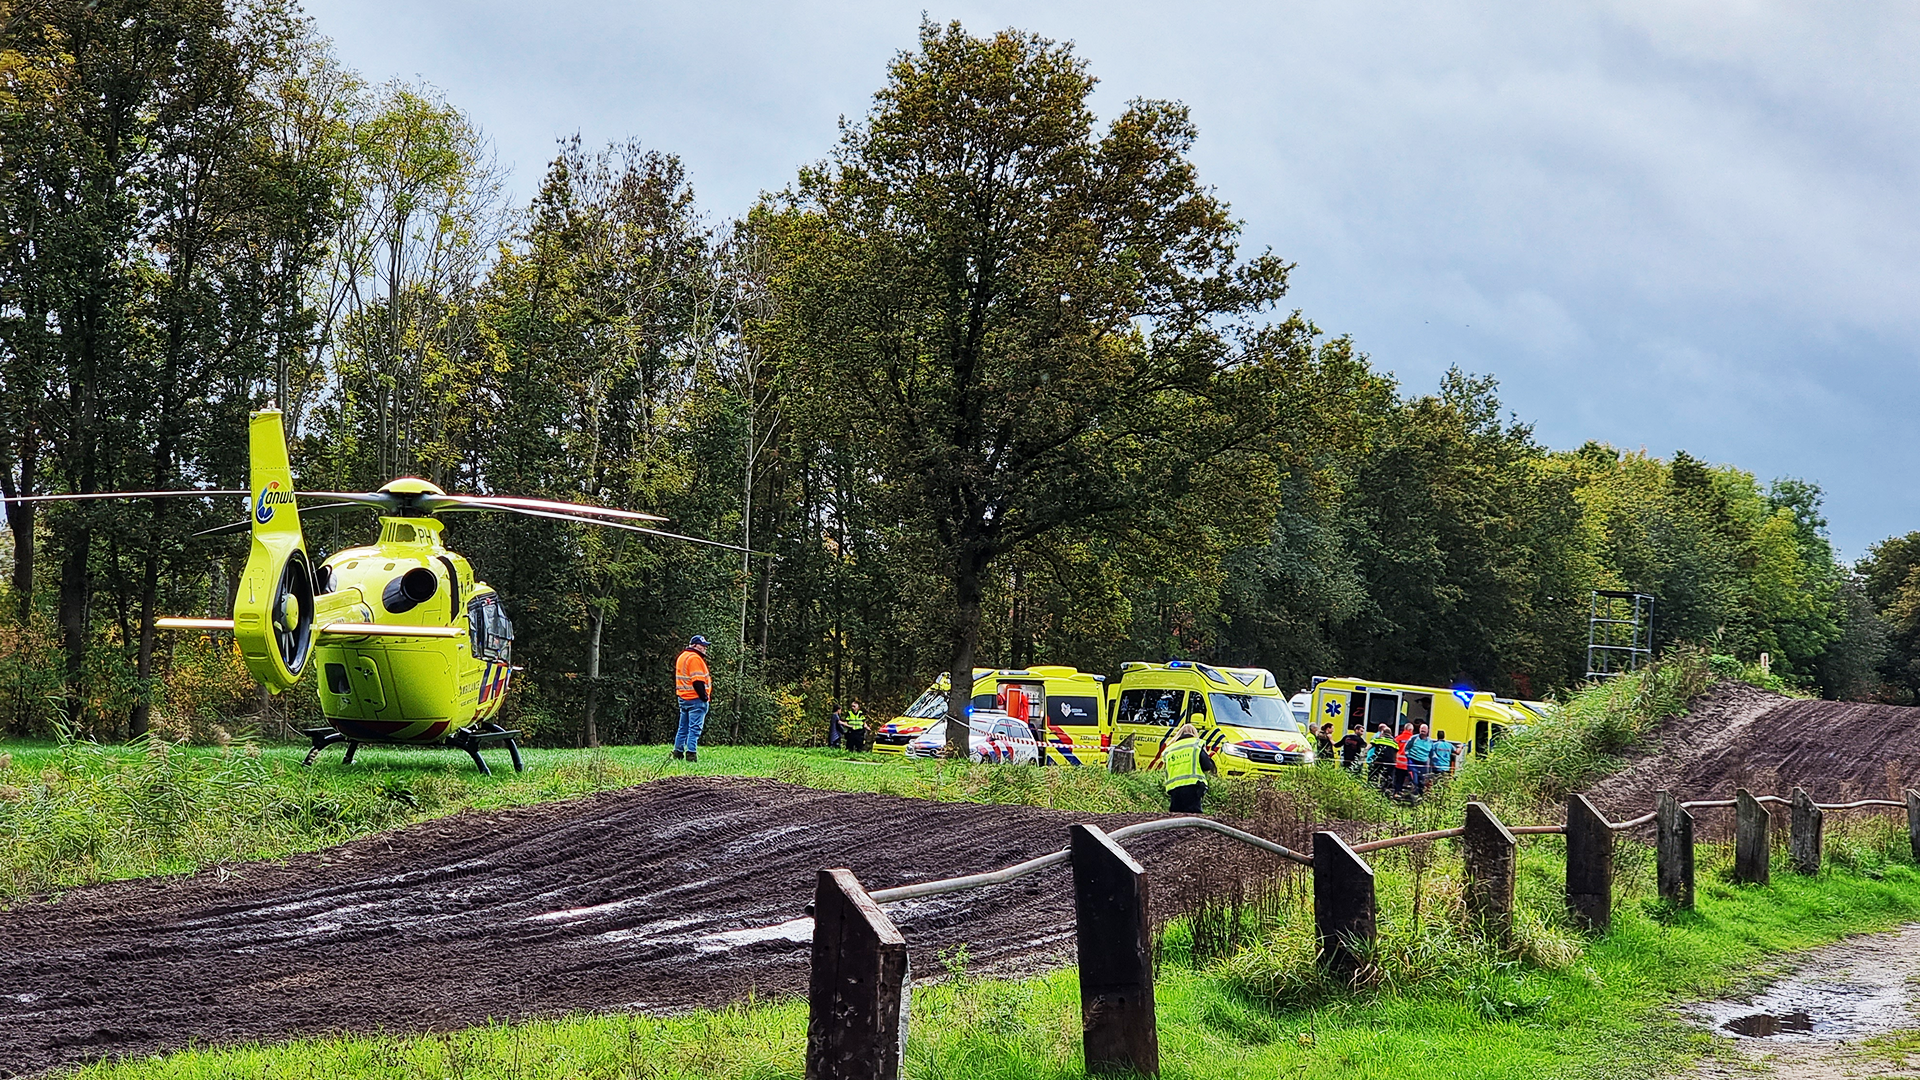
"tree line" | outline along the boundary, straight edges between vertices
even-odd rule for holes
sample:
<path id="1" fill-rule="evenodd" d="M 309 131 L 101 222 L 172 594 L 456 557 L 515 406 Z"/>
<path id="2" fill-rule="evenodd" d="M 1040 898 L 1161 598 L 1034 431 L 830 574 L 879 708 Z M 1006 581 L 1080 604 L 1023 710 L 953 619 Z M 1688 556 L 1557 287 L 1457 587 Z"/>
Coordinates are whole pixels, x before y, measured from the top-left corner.
<path id="1" fill-rule="evenodd" d="M 527 518 L 450 519 L 447 536 L 506 597 L 519 628 L 516 722 L 555 742 L 659 740 L 670 725 L 670 658 L 691 632 L 714 639 L 721 734 L 736 739 L 800 739 L 831 701 L 898 702 L 940 671 L 1059 662 L 1112 673 L 1122 660 L 1184 657 L 1269 667 L 1290 687 L 1317 672 L 1551 695 L 1582 680 L 1591 590 L 1653 594 L 1657 642 L 1702 641 L 1831 695 L 1909 701 L 1920 687 L 1920 532 L 1880 545 L 1856 567 L 1835 558 L 1814 484 L 1597 445 L 1553 451 L 1501 406 L 1494 379 L 1452 371 L 1431 391 L 1401 386 L 1357 346 L 1285 306 L 1289 263 L 1240 249 L 1238 221 L 1192 165 L 1197 126 L 1178 102 L 1134 100 L 1104 123 L 1091 112 L 1092 71 L 1070 46 L 1012 30 L 984 36 L 929 21 L 886 71 L 869 111 L 785 187 L 722 219 L 701 208 L 678 158 L 637 144 L 561 144 L 528 205 L 511 207 L 479 122 L 425 84 L 370 84 L 341 64 L 310 20 L 283 0 L 5 0 L 0 18 L 0 495 L 245 485 L 245 414 L 272 401 L 287 410 L 298 482 L 313 490 L 366 490 L 404 473 L 455 489 L 593 501 L 665 514 L 673 530 L 765 551 L 765 558 Z M 222 650 L 153 632 L 156 615 L 223 609 L 244 551 L 235 539 L 191 536 L 238 514 L 233 500 L 5 505 L 10 567 L 0 631 L 0 725 L 15 734 L 68 727 L 105 738 L 259 709 Z M 351 513 L 309 525 L 321 553 L 370 540 L 371 518 Z"/>

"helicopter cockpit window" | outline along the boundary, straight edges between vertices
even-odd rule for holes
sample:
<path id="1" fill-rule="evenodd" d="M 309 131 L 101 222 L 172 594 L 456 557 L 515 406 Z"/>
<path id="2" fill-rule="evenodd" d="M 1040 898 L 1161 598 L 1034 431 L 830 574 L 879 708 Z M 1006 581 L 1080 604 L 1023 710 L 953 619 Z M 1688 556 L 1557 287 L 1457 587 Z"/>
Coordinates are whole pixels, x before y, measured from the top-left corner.
<path id="1" fill-rule="evenodd" d="M 508 662 L 514 633 L 512 624 L 495 594 L 487 594 L 474 599 L 468 608 L 470 637 L 473 655 L 482 660 Z"/>

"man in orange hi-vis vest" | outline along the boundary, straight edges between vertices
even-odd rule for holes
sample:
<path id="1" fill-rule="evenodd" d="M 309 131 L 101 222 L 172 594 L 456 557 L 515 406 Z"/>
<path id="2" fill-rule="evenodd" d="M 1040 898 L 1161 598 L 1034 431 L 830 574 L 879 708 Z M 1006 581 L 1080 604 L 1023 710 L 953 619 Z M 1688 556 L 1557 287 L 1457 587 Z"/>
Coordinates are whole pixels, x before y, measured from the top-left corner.
<path id="1" fill-rule="evenodd" d="M 707 662 L 708 640 L 700 635 L 693 635 L 689 644 L 677 657 L 675 667 L 676 690 L 679 706 L 679 720 L 672 757 L 677 760 L 697 762 L 697 745 L 711 702 L 712 677 Z"/>

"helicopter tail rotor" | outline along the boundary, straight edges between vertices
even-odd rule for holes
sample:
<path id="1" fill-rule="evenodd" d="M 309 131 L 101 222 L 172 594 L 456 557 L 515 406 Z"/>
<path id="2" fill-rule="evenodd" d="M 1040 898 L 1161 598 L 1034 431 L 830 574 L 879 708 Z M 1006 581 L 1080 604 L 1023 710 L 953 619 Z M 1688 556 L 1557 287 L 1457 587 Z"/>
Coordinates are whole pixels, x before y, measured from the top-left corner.
<path id="1" fill-rule="evenodd" d="M 280 411 L 271 409 L 253 413 L 250 425 L 251 549 L 234 604 L 234 632 L 248 670 L 274 694 L 291 687 L 299 680 L 310 654 L 314 635 L 315 596 L 313 568 L 305 550 Z"/>

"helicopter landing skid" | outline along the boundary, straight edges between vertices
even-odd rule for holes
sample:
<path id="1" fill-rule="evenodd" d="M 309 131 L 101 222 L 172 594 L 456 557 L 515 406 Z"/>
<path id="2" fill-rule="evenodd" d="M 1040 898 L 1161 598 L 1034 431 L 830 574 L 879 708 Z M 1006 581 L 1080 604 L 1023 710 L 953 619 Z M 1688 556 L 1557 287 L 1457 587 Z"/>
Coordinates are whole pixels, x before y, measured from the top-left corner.
<path id="1" fill-rule="evenodd" d="M 448 737 L 447 745 L 466 750 L 483 776 L 492 774 L 480 753 L 482 747 L 498 743 L 505 744 L 515 771 L 520 773 L 524 768 L 517 742 L 519 731 L 506 729 L 497 724 L 488 723 L 487 730 L 481 730 L 478 725 L 459 730 Z"/>
<path id="2" fill-rule="evenodd" d="M 441 744 L 466 751 L 482 775 L 491 775 L 491 770 L 480 754 L 481 748 L 504 743 L 515 772 L 525 771 L 517 741 L 520 731 L 505 728 L 495 723 L 487 723 L 484 728 L 476 725 L 454 732 Z M 345 742 L 346 748 L 343 764 L 350 765 L 363 741 L 351 738 L 331 727 L 305 729 L 301 732 L 311 740 L 312 745 L 303 762 L 304 766 L 311 766 L 325 748 L 336 743 Z M 424 745 L 401 740 L 390 740 L 396 745 Z"/>
<path id="3" fill-rule="evenodd" d="M 347 737 L 333 728 L 304 729 L 302 733 L 312 740 L 312 746 L 302 762 L 303 766 L 311 766 L 324 748 L 337 742 L 344 741 Z M 345 761 L 351 762 L 353 754 L 357 747 L 356 743 L 349 743 Z"/>

